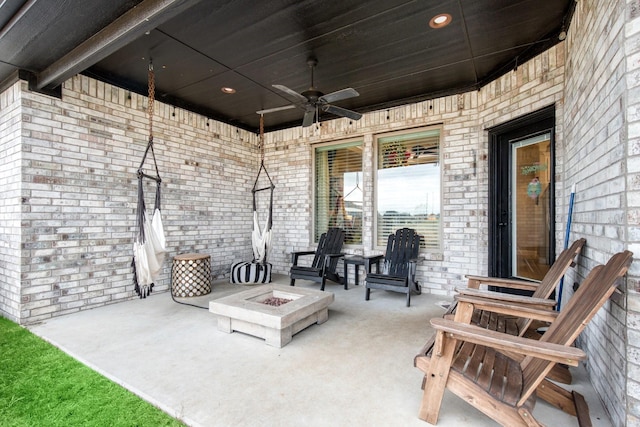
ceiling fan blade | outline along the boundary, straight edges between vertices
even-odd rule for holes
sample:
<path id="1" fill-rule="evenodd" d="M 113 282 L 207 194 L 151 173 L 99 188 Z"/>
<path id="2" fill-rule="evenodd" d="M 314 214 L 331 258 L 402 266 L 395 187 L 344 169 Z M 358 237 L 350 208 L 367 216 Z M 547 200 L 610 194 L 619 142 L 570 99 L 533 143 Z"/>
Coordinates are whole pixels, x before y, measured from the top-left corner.
<path id="1" fill-rule="evenodd" d="M 271 85 L 275 88 L 285 93 L 299 101 L 304 102 L 308 102 L 307 98 L 291 89 L 285 86 L 281 85 Z"/>
<path id="2" fill-rule="evenodd" d="M 313 108 L 307 108 L 305 112 L 303 120 L 302 127 L 307 127 L 312 125 L 314 121 L 315 115 L 315 109 Z"/>
<path id="3" fill-rule="evenodd" d="M 326 103 L 330 103 L 345 99 L 359 96 L 359 93 L 355 89 L 351 88 L 346 88 L 341 90 L 330 93 L 319 97 L 319 101 Z"/>
<path id="4" fill-rule="evenodd" d="M 276 107 L 268 109 L 260 110 L 256 111 L 257 114 L 263 114 L 275 112 L 284 110 L 296 108 L 296 106 L 294 105 L 287 105 L 289 106 Z"/>
<path id="5" fill-rule="evenodd" d="M 359 120 L 363 115 L 354 111 L 335 106 L 331 105 L 324 105 L 321 107 L 323 111 L 336 115 L 349 118 L 353 120 Z"/>

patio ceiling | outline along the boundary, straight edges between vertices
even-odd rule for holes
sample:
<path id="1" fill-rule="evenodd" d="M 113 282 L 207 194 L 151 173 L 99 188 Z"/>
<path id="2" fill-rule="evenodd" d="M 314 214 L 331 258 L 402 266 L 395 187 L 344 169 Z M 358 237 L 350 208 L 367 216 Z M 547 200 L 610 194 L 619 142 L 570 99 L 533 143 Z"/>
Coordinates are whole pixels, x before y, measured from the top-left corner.
<path id="1" fill-rule="evenodd" d="M 245 0 L 5 0 L 0 3 L 0 90 L 19 78 L 29 78 L 31 88 L 55 94 L 64 80 L 79 73 L 146 95 L 148 63 L 152 59 L 156 77 L 156 99 L 252 131 L 258 131 L 259 117 L 256 111 L 290 105 L 296 99 L 271 86 L 283 85 L 299 93 L 310 88 L 311 74 L 307 61 L 311 56 L 319 61 L 314 73 L 314 86 L 325 94 L 352 86 L 360 96 L 336 101 L 334 105 L 361 113 L 477 89 L 558 42 L 568 27 L 575 0 L 344 0 L 340 1 L 306 0 L 251 1 Z M 301 125 L 304 112 L 300 107 L 264 114 L 267 130 Z M 451 24 L 433 29 L 428 22 L 442 12 L 451 15 Z M 320 111 L 320 120 L 333 119 L 336 115 Z M 235 94 L 222 93 L 222 87 L 234 88 Z"/>

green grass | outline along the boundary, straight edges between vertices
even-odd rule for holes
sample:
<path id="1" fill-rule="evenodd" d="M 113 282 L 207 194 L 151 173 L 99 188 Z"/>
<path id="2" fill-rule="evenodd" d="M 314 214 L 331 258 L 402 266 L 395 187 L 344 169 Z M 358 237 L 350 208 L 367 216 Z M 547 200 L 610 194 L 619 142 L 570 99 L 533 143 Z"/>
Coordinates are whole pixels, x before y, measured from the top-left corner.
<path id="1" fill-rule="evenodd" d="M 77 426 L 183 426 L 183 424 L 117 384 L 94 371 L 15 323 L 0 317 L 0 427 Z"/>

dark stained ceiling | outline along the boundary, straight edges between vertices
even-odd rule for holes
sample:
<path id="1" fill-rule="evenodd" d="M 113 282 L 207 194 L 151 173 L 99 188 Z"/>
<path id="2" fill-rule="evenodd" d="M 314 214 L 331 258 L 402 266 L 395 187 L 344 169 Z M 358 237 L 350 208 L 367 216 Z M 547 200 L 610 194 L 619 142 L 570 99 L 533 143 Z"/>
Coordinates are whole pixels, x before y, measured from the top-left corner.
<path id="1" fill-rule="evenodd" d="M 575 0 L 203 0 L 1 0 L 0 5 L 0 90 L 19 77 L 28 76 L 33 89 L 56 93 L 64 80 L 79 73 L 143 94 L 147 93 L 148 64 L 151 57 L 156 79 L 156 99 L 252 131 L 257 131 L 260 117 L 255 111 L 289 105 L 295 100 L 271 86 L 279 83 L 298 92 L 306 91 L 312 82 L 307 58 L 317 58 L 318 64 L 314 72 L 314 86 L 325 94 L 352 86 L 361 96 L 338 101 L 333 104 L 362 113 L 476 89 L 559 42 L 561 32 L 568 30 Z M 296 108 L 265 114 L 266 130 L 301 125 L 304 110 Z M 453 21 L 443 28 L 433 29 L 428 23 L 435 15 L 449 13 Z M 236 94 L 226 94 L 220 90 L 224 87 L 235 88 Z M 320 120 L 336 118 L 331 113 L 321 113 Z"/>

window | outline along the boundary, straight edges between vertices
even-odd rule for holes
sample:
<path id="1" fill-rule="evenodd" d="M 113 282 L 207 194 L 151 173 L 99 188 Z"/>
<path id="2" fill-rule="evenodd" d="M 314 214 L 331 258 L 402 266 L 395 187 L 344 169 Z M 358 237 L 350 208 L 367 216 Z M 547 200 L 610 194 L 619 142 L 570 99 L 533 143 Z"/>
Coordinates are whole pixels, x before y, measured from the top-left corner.
<path id="1" fill-rule="evenodd" d="M 440 156 L 440 129 L 429 129 L 408 133 L 377 137 L 377 175 L 376 179 L 377 237 L 376 242 L 379 247 L 385 247 L 389 235 L 399 228 L 407 227 L 416 229 L 422 237 L 421 248 L 436 250 L 441 248 L 441 179 Z"/>
<path id="2" fill-rule="evenodd" d="M 331 227 L 339 227 L 345 230 L 345 244 L 362 244 L 362 210 L 363 206 L 362 179 L 362 141 L 326 146 L 320 146 L 315 149 L 315 182 L 314 195 L 315 201 L 314 236 L 316 243 L 321 234 Z"/>

